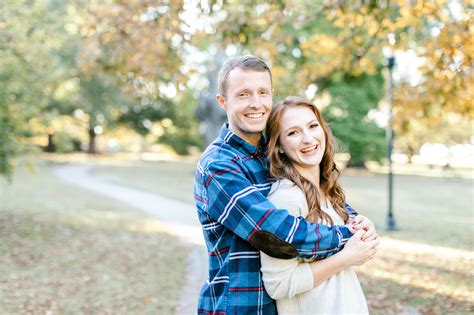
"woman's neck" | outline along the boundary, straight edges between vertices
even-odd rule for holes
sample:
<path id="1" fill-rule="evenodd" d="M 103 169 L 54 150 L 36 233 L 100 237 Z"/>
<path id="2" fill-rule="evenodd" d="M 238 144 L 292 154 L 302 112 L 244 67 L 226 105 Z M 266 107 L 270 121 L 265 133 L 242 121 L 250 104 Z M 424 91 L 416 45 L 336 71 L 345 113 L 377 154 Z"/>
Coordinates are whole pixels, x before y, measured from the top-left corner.
<path id="1" fill-rule="evenodd" d="M 320 185 L 320 172 L 319 165 L 309 168 L 305 167 L 301 167 L 295 164 L 295 168 L 299 174 L 300 175 L 313 184 L 319 191 Z"/>
<path id="2" fill-rule="evenodd" d="M 300 167 L 296 165 L 295 166 L 295 167 L 300 176 L 304 177 L 306 179 L 312 183 L 317 189 L 319 193 L 318 195 L 320 204 L 322 207 L 327 208 L 328 204 L 327 205 L 327 200 L 325 194 L 320 189 L 320 170 L 319 165 L 309 168 Z"/>

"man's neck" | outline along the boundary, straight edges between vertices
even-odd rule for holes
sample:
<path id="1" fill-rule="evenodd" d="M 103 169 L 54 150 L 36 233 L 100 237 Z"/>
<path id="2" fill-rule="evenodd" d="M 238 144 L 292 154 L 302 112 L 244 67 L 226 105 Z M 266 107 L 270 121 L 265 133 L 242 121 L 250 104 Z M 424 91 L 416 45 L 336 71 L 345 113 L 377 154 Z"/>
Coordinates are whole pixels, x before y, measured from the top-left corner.
<path id="1" fill-rule="evenodd" d="M 258 146 L 260 142 L 260 140 L 262 136 L 262 134 L 258 135 L 251 135 L 250 137 L 242 138 L 249 143 L 254 146 Z"/>
<path id="2" fill-rule="evenodd" d="M 249 133 L 243 132 L 240 130 L 236 130 L 231 126 L 229 126 L 229 129 L 235 134 L 250 144 L 254 146 L 258 146 L 262 137 L 262 133 Z"/>

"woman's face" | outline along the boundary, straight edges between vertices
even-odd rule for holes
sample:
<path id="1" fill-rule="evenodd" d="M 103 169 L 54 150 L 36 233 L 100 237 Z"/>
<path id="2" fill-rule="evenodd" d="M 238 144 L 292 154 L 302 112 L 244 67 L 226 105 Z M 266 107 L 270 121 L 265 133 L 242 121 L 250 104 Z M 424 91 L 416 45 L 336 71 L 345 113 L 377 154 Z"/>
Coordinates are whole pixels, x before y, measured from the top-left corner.
<path id="1" fill-rule="evenodd" d="M 317 166 L 318 169 L 326 148 L 326 141 L 324 132 L 314 112 L 308 106 L 298 106 L 296 107 L 291 107 L 284 113 L 280 122 L 280 144 L 283 151 L 296 168 L 312 168 Z"/>

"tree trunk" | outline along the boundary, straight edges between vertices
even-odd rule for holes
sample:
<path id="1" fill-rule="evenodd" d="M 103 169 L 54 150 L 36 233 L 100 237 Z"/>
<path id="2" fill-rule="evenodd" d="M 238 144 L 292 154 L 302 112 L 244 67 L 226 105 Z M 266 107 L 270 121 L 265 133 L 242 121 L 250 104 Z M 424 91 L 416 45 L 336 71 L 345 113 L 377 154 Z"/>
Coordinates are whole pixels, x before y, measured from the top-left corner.
<path id="1" fill-rule="evenodd" d="M 204 140 L 206 146 L 209 144 L 218 136 L 220 128 L 227 118 L 226 113 L 217 103 L 215 97 L 217 93 L 217 81 L 219 69 L 226 57 L 224 53 L 221 51 L 215 55 L 213 62 L 207 65 L 207 72 L 206 76 L 209 81 L 209 86 L 206 92 L 201 94 L 198 106 L 195 112 L 196 116 L 200 122 L 200 132 Z"/>
<path id="2" fill-rule="evenodd" d="M 366 168 L 364 161 L 355 161 L 355 160 L 351 158 L 348 162 L 346 167 L 357 168 L 367 169 Z"/>
<path id="3" fill-rule="evenodd" d="M 50 152 L 48 153 L 56 152 L 56 145 L 54 143 L 54 138 L 53 140 L 54 133 L 48 133 L 48 142 L 47 146 L 44 149 L 45 152 Z"/>
<path id="4" fill-rule="evenodd" d="M 88 151 L 86 151 L 90 154 L 95 154 L 97 153 L 96 148 L 96 134 L 93 127 L 89 127 L 88 134 L 89 132 L 89 142 Z"/>
<path id="5" fill-rule="evenodd" d="M 413 162 L 413 157 L 415 154 L 416 153 L 414 149 L 410 146 L 409 145 L 407 152 L 408 159 L 408 163 L 412 164 Z"/>

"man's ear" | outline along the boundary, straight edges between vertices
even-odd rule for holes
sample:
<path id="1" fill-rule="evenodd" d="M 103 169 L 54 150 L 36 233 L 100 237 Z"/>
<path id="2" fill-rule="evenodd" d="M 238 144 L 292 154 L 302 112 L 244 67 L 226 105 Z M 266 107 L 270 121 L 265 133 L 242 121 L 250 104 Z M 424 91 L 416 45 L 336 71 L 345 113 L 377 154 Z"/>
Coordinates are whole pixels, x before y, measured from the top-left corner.
<path id="1" fill-rule="evenodd" d="M 221 94 L 217 94 L 216 97 L 217 103 L 218 101 L 219 106 L 225 110 L 227 110 L 227 106 L 225 98 Z"/>

